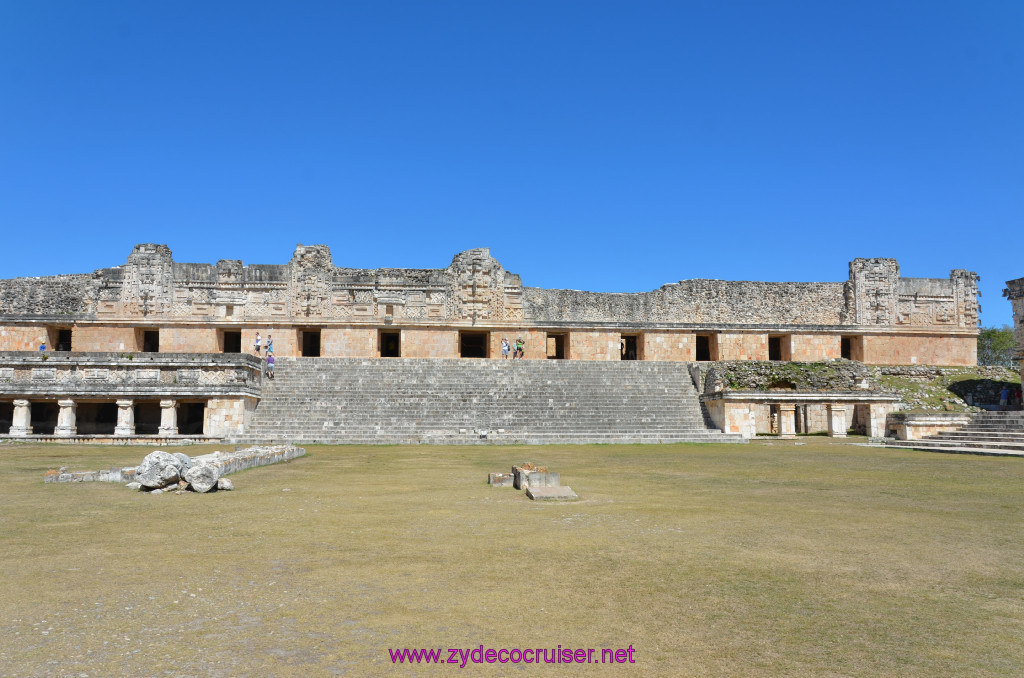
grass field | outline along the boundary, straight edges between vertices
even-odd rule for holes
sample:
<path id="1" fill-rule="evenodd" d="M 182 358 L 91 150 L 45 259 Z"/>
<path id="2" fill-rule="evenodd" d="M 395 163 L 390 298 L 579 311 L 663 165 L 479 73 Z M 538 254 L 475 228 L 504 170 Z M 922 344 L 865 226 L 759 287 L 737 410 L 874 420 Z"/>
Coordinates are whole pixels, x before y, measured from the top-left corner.
<path id="1" fill-rule="evenodd" d="M 957 456 L 872 448 L 807 437 L 802 444 L 511 447 L 310 447 L 305 458 L 232 475 L 236 492 L 150 496 L 109 484 L 43 485 L 44 470 L 64 465 L 75 471 L 136 464 L 150 448 L 5 445 L 0 450 L 0 676 L 528 675 L 737 676 L 1024 676 L 1024 459 Z M 634 648 L 634 664 L 577 665 L 477 664 L 392 666 L 388 648 L 476 648 Z M 486 474 L 529 460 L 552 467 L 581 497 L 574 503 L 536 504 L 515 489 L 487 487 Z M 216 446 L 185 448 L 190 455 L 215 450 Z"/>

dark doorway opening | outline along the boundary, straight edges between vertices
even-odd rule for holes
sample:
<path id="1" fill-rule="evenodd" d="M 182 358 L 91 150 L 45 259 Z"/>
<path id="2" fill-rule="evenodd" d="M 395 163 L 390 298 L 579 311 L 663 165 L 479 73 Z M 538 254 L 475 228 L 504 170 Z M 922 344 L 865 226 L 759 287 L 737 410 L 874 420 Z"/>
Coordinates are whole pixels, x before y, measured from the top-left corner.
<path id="1" fill-rule="evenodd" d="M 179 404 L 177 417 L 179 434 L 184 435 L 200 435 L 204 433 L 205 402 L 186 402 Z"/>
<path id="2" fill-rule="evenodd" d="M 379 337 L 380 357 L 401 357 L 401 335 L 400 331 L 381 331 Z"/>
<path id="3" fill-rule="evenodd" d="M 161 413 L 159 403 L 157 402 L 137 402 L 134 406 L 135 428 L 136 435 L 156 435 L 159 429 Z"/>
<path id="4" fill-rule="evenodd" d="M 54 347 L 56 351 L 71 351 L 72 342 L 71 339 L 72 333 L 70 329 L 58 329 L 56 342 Z"/>
<path id="5" fill-rule="evenodd" d="M 235 331 L 225 330 L 223 333 L 223 353 L 241 353 L 241 331 Z"/>
<path id="6" fill-rule="evenodd" d="M 638 337 L 634 335 L 624 335 L 621 337 L 620 348 L 620 360 L 638 360 Z"/>
<path id="7" fill-rule="evenodd" d="M 769 337 L 768 344 L 769 361 L 782 361 L 782 337 Z"/>
<path id="8" fill-rule="evenodd" d="M 319 357 L 321 354 L 321 334 L 319 330 L 304 330 L 301 332 L 302 342 L 302 357 Z"/>
<path id="9" fill-rule="evenodd" d="M 843 336 L 841 339 L 841 357 L 845 359 L 863 361 L 863 337 L 859 336 Z"/>
<path id="10" fill-rule="evenodd" d="M 117 404 L 110 402 L 103 403 L 95 402 L 84 402 L 78 404 L 76 410 L 76 426 L 78 435 L 113 435 L 115 431 L 118 411 Z"/>
<path id="11" fill-rule="evenodd" d="M 9 434 L 13 421 L 13 402 L 0 402 L 0 434 Z"/>
<path id="12" fill-rule="evenodd" d="M 711 337 L 708 335 L 696 335 L 695 358 L 698 361 L 712 361 L 711 348 Z"/>
<path id="13" fill-rule="evenodd" d="M 159 330 L 147 330 L 143 332 L 142 351 L 145 352 L 159 352 Z"/>
<path id="14" fill-rule="evenodd" d="M 547 357 L 550 359 L 566 359 L 567 334 L 548 334 L 548 340 L 549 344 Z"/>
<path id="15" fill-rule="evenodd" d="M 34 434 L 45 435 L 53 435 L 56 425 L 59 408 L 56 402 L 33 402 L 31 405 L 31 424 Z"/>
<path id="16" fill-rule="evenodd" d="M 485 332 L 460 332 L 460 356 L 464 358 L 488 358 L 489 334 Z"/>

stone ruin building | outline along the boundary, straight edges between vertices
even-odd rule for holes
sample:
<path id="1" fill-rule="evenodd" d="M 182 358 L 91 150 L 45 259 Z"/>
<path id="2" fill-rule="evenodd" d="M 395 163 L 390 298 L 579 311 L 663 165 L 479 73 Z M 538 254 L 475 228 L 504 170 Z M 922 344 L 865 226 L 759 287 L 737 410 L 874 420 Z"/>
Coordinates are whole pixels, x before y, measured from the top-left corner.
<path id="1" fill-rule="evenodd" d="M 1022 380 L 1024 380 L 1024 278 L 1011 280 L 1006 282 L 1007 288 L 1003 290 L 1003 295 L 1011 301 L 1014 324 L 1014 333 L 1016 341 L 1017 351 L 1017 356 L 1020 361 Z"/>
<path id="2" fill-rule="evenodd" d="M 50 435 L 58 437 L 207 436 L 241 439 L 261 429 L 268 438 L 289 431 L 259 420 L 260 404 L 276 392 L 283 399 L 283 380 L 270 388 L 251 346 L 256 332 L 273 339 L 279 373 L 307 374 L 308 382 L 294 386 L 308 399 L 292 401 L 296 409 L 335 406 L 315 394 L 346 379 L 342 371 L 367 368 L 398 383 L 430 383 L 430 373 L 414 377 L 388 372 L 403 362 L 410 370 L 475 369 L 458 365 L 501 362 L 500 339 L 525 340 L 525 360 L 516 362 L 535 382 L 516 382 L 527 391 L 542 382 L 598 379 L 611 361 L 638 365 L 617 388 L 629 391 L 642 375 L 713 361 L 815 361 L 844 358 L 869 364 L 974 365 L 978 319 L 977 274 L 957 268 L 946 278 L 903 278 L 895 259 L 853 259 L 846 281 L 813 283 L 685 280 L 643 293 L 602 293 L 527 287 L 483 248 L 458 253 L 444 269 L 360 269 L 336 266 L 327 245 L 298 246 L 287 264 L 249 264 L 227 258 L 214 264 L 176 263 L 167 245 L 136 244 L 125 264 L 84 274 L 0 280 L 0 436 Z M 428 432 L 408 433 L 415 440 L 443 440 L 459 432 L 496 438 L 513 423 L 499 407 L 492 416 L 478 413 L 454 434 L 441 422 Z M 345 426 L 327 420 L 306 422 L 329 440 L 347 440 Z M 377 432 L 406 425 L 397 419 L 374 424 Z M 557 363 L 606 364 L 587 368 L 551 367 Z M 454 383 L 490 377 L 467 374 L 453 376 Z"/>

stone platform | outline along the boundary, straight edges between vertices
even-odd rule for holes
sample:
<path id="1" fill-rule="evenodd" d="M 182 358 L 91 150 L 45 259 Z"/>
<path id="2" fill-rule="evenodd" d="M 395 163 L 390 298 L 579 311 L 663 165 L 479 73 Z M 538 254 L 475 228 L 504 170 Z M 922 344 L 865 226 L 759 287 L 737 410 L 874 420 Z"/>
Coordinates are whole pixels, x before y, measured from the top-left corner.
<path id="1" fill-rule="evenodd" d="M 578 499 L 577 495 L 569 486 L 546 486 L 542 487 L 528 487 L 525 494 L 532 500 L 573 500 Z"/>

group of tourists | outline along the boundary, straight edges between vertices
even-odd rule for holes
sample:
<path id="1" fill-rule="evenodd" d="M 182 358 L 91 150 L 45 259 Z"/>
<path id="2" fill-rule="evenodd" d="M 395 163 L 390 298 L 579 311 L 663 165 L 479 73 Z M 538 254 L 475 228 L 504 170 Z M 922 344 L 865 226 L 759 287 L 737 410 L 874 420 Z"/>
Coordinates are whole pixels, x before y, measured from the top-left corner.
<path id="1" fill-rule="evenodd" d="M 273 339 L 272 335 L 268 335 L 266 342 L 266 374 L 269 379 L 274 379 L 274 367 L 275 363 Z M 260 357 L 262 343 L 264 343 L 258 330 L 255 335 L 254 346 L 254 354 Z"/>
<path id="2" fill-rule="evenodd" d="M 510 351 L 512 352 L 512 359 L 522 359 L 524 356 L 524 348 L 525 344 L 520 336 L 515 342 L 514 347 L 511 346 L 507 338 L 502 338 L 501 343 L 501 351 L 503 359 L 508 359 Z"/>

